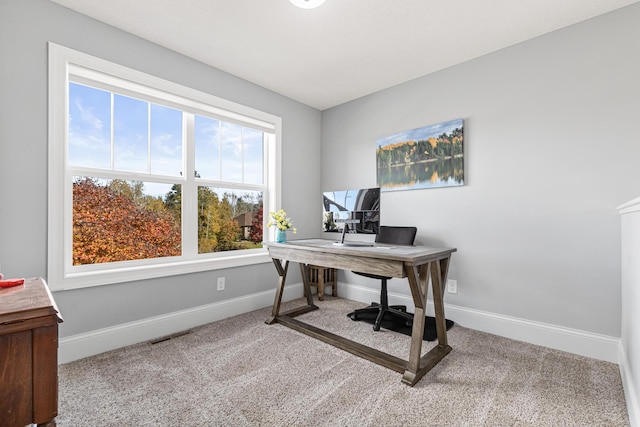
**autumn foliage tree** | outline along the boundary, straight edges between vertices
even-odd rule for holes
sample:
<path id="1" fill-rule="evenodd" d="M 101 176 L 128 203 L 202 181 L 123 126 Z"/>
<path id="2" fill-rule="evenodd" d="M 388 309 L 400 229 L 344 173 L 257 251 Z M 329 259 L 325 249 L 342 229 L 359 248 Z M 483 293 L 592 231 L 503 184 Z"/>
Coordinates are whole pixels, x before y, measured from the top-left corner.
<path id="1" fill-rule="evenodd" d="M 417 162 L 434 161 L 440 159 L 448 159 L 456 157 L 461 157 L 463 154 L 463 132 L 462 128 L 456 128 L 448 133 L 443 133 L 437 137 L 433 137 L 417 141 L 413 140 L 402 141 L 378 147 L 376 151 L 376 156 L 377 168 L 386 168 L 394 166 L 405 165 Z"/>
<path id="2" fill-rule="evenodd" d="M 73 264 L 78 265 L 175 256 L 181 255 L 182 185 L 174 184 L 164 197 L 145 195 L 143 182 L 114 179 L 105 184 L 90 178 L 82 178 L 73 183 Z M 214 189 L 204 186 L 198 186 L 198 253 L 206 253 L 245 249 L 247 244 L 242 239 L 242 230 L 235 218 L 238 214 L 255 211 L 262 204 L 261 200 L 255 201 L 229 193 L 219 194 Z M 258 242 L 262 241 L 262 219 L 259 228 Z"/>
<path id="3" fill-rule="evenodd" d="M 263 220 L 264 222 L 263 215 L 263 205 L 261 204 L 258 209 L 254 218 L 253 219 L 250 231 L 249 239 L 255 243 L 261 243 L 263 240 L 263 226 L 264 228 Z"/>
<path id="4" fill-rule="evenodd" d="M 101 185 L 88 177 L 73 183 L 73 265 L 79 265 L 173 256 L 181 255 L 181 235 L 180 228 L 172 214 L 159 208 L 161 203 L 157 200 L 135 198 L 136 192 L 142 189 L 134 185 L 127 189 L 127 183 L 114 180 L 110 186 Z"/>

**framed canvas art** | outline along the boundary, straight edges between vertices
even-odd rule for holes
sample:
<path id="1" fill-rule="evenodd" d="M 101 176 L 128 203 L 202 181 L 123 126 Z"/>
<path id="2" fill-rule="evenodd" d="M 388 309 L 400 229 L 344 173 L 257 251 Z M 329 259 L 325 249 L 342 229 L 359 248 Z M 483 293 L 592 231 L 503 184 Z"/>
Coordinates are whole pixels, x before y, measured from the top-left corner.
<path id="1" fill-rule="evenodd" d="M 459 186 L 464 185 L 463 118 L 449 121 L 384 136 L 377 139 L 376 157 L 377 177 L 377 185 L 383 192 L 390 191 Z"/>

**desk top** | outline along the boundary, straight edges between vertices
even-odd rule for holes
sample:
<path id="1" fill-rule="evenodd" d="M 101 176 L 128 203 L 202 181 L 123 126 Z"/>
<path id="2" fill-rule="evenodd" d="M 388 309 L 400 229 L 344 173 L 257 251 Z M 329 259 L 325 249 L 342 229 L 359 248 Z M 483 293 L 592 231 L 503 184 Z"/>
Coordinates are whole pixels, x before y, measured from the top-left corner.
<path id="1" fill-rule="evenodd" d="M 334 245 L 334 240 L 318 239 L 302 239 L 281 243 L 269 242 L 265 243 L 272 258 L 279 258 L 304 263 L 347 270 L 364 271 L 374 274 L 381 274 L 393 277 L 406 277 L 405 264 L 417 266 L 433 261 L 448 258 L 457 248 L 441 248 L 425 246 L 406 246 L 381 244 L 377 243 L 373 246 L 344 246 Z"/>
<path id="2" fill-rule="evenodd" d="M 458 250 L 455 248 L 444 248 L 424 246 L 407 246 L 376 243 L 371 246 L 346 246 L 334 245 L 335 240 L 319 239 L 303 239 L 288 241 L 284 243 L 268 242 L 264 244 L 269 248 L 275 247 L 290 248 L 297 248 L 311 251 L 326 252 L 373 258 L 382 258 L 394 260 L 414 262 L 424 262 L 421 258 L 441 258 Z"/>

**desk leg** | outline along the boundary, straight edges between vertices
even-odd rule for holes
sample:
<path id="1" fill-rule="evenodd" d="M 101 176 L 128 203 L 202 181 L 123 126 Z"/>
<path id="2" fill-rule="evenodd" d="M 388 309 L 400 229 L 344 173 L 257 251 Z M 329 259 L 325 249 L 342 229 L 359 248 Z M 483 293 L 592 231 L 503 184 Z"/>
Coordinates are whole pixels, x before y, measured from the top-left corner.
<path id="1" fill-rule="evenodd" d="M 420 266 L 418 275 L 413 267 L 407 266 L 407 274 L 415 306 L 414 322 L 412 332 L 410 353 L 407 367 L 402 379 L 403 383 L 413 386 L 447 354 L 452 350 L 447 341 L 443 299 L 443 287 L 446 280 L 449 259 L 444 259 Z M 428 280 L 431 275 L 438 341 L 438 345 L 429 351 L 425 356 L 421 358 L 421 352 L 426 312 L 426 299 L 428 291 Z"/>
<path id="2" fill-rule="evenodd" d="M 309 267 L 305 264 L 300 264 L 303 281 L 303 284 L 307 301 L 307 305 L 290 310 L 284 313 L 280 313 L 280 309 L 289 262 L 287 259 L 282 265 L 282 260 L 274 258 L 272 260 L 276 268 L 279 278 L 278 284 L 271 316 L 264 322 L 267 324 L 273 324 L 277 322 L 279 317 L 292 317 L 318 309 L 318 307 L 313 304 L 313 300 L 310 289 L 309 280 Z"/>
<path id="3" fill-rule="evenodd" d="M 443 299 L 444 297 L 444 288 L 447 281 L 449 263 L 450 259 L 448 258 L 433 263 L 435 268 L 432 269 L 431 275 L 433 295 L 435 316 L 437 337 L 440 346 L 448 346 L 446 324 Z"/>
<path id="4" fill-rule="evenodd" d="M 286 276 L 288 269 L 289 261 L 285 261 L 284 266 L 282 264 L 282 260 L 274 258 L 272 260 L 276 268 L 279 278 L 273 307 L 271 317 L 264 323 L 271 324 L 275 323 L 276 318 L 279 314 L 280 306 L 283 293 Z"/>
<path id="5" fill-rule="evenodd" d="M 407 367 L 402 380 L 405 383 L 413 385 L 419 380 L 418 373 L 420 366 L 421 351 L 423 338 L 426 310 L 426 301 L 428 281 L 427 277 L 430 269 L 430 264 L 426 264 L 420 267 L 419 272 L 417 272 L 415 267 L 410 266 L 406 266 L 407 276 L 414 301 L 415 309 L 412 331 L 410 352 Z"/>
<path id="6" fill-rule="evenodd" d="M 306 297 L 308 306 L 313 306 L 313 299 L 310 286 L 310 281 L 309 277 L 310 271 L 309 265 L 307 264 L 300 263 L 301 277 L 302 275 L 303 283 L 304 293 Z"/>

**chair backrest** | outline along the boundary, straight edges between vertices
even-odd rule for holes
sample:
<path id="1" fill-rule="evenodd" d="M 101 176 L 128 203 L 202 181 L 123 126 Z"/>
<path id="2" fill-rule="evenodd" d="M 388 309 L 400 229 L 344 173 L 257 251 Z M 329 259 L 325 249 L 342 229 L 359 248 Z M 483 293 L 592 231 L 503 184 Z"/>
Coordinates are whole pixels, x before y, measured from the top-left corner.
<path id="1" fill-rule="evenodd" d="M 380 226 L 375 241 L 377 243 L 382 243 L 402 245 L 413 245 L 417 231 L 417 227 L 391 226 Z"/>

